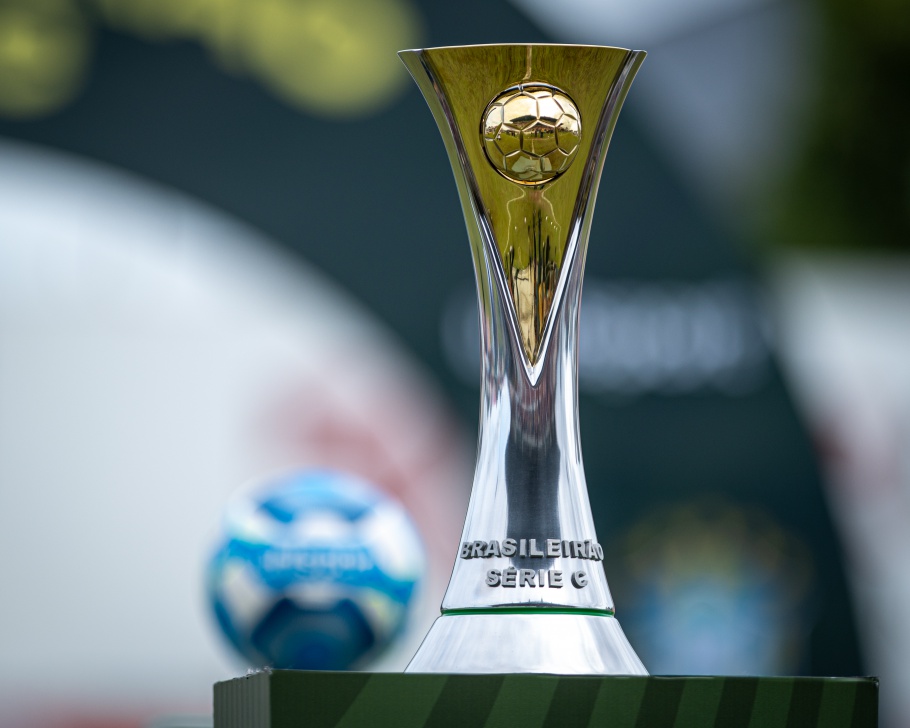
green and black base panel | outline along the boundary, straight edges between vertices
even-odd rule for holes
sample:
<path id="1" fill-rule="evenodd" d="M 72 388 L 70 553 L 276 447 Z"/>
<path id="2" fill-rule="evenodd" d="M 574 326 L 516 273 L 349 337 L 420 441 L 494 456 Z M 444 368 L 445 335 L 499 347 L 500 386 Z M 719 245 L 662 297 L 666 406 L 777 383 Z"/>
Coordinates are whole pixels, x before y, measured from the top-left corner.
<path id="1" fill-rule="evenodd" d="M 878 679 L 869 678 L 627 677 L 603 676 L 415 674 L 273 670 L 217 683 L 214 688 L 214 728 L 421 728 L 453 726 L 547 728 L 583 726 L 617 728 L 876 728 L 878 712 Z"/>

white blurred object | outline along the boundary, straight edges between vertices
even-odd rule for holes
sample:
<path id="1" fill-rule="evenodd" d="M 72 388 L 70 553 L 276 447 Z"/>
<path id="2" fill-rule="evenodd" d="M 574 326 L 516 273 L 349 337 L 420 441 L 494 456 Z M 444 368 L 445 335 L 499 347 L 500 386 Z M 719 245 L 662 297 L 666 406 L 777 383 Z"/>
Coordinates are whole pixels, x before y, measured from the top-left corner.
<path id="1" fill-rule="evenodd" d="M 525 9 L 549 33 L 573 38 L 573 42 L 603 43 L 604 36 L 612 36 L 616 45 L 646 49 L 646 44 L 654 45 L 727 17 L 736 16 L 760 6 L 768 5 L 774 0 L 688 0 L 684 3 L 677 0 L 641 0 L 631 3 L 620 0 L 565 0 L 555 3 L 544 0 L 514 0 L 515 4 Z"/>
<path id="2" fill-rule="evenodd" d="M 470 478 L 469 448 L 429 385 L 378 325 L 337 288 L 252 230 L 182 196 L 103 167 L 26 146 L 0 143 L 0 542 L 4 595 L 0 603 L 0 699 L 6 714 L 62 705 L 207 710 L 213 682 L 242 672 L 216 634 L 203 597 L 203 568 L 227 494 L 237 485 L 268 470 L 295 465 L 346 465 L 396 493 L 414 515 L 428 548 L 432 574 L 410 639 L 379 668 L 400 669 L 437 613 L 460 524 L 450 514 L 464 512 Z M 319 426 L 331 417 L 330 437 Z M 300 400 L 301 390 L 319 395 Z"/>
<path id="3" fill-rule="evenodd" d="M 777 261 L 772 280 L 781 355 L 798 398 L 818 434 L 832 487 L 828 492 L 847 547 L 849 573 L 857 605 L 858 621 L 871 672 L 881 677 L 881 725 L 894 727 L 910 725 L 910 621 L 910 569 L 910 391 L 910 259 L 830 255 L 823 256 L 788 256 Z"/>

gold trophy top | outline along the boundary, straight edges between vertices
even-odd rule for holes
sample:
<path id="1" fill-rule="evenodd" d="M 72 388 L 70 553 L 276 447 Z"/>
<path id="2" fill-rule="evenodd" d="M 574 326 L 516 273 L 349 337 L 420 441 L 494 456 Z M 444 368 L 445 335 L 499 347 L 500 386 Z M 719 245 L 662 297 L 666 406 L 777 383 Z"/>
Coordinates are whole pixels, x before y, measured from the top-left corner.
<path id="1" fill-rule="evenodd" d="M 577 208 L 589 165 L 603 163 L 603 154 L 591 149 L 599 126 L 609 96 L 628 61 L 630 50 L 609 47 L 540 45 L 457 46 L 400 53 L 406 65 L 422 63 L 430 67 L 447 104 L 446 115 L 455 128 L 461 150 L 449 149 L 450 155 L 463 153 L 495 243 L 515 314 L 515 321 L 525 356 L 532 367 L 538 361 L 564 267 L 573 225 L 580 222 Z M 462 188 L 462 205 L 468 204 Z"/>

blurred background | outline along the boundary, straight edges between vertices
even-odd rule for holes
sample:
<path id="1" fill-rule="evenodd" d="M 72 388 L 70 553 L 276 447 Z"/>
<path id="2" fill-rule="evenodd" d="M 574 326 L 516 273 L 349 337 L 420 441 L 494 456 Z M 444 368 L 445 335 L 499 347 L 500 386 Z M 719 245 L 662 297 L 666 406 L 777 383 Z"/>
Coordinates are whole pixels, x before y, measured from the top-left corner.
<path id="1" fill-rule="evenodd" d="M 879 675 L 883 727 L 910 726 L 910 447 L 910 14 L 901 0 L 857 4 L 839 0 L 563 0 L 462 0 L 0 0 L 0 727 L 210 725 L 212 684 L 248 668 L 229 650 L 206 605 L 203 576 L 228 496 L 248 480 L 291 466 L 339 467 L 371 480 L 404 504 L 420 529 L 431 567 L 403 640 L 372 669 L 401 670 L 433 619 L 451 570 L 471 481 L 479 397 L 479 339 L 471 260 L 450 168 L 430 113 L 394 53 L 401 48 L 486 42 L 576 42 L 640 48 L 650 51 L 618 123 L 604 171 L 588 257 L 581 326 L 580 419 L 590 496 L 619 618 L 651 674 Z"/>

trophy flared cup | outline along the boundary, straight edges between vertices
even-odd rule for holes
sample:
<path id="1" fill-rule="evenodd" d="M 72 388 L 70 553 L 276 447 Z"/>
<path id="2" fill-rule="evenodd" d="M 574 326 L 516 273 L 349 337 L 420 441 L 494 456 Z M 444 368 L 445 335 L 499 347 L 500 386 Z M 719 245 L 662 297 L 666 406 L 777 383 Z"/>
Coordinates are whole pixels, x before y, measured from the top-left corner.
<path id="1" fill-rule="evenodd" d="M 582 275 L 595 199 L 609 140 L 622 102 L 646 53 L 610 47 L 551 45 L 488 45 L 401 51 L 400 56 L 421 89 L 441 131 L 456 180 L 472 250 L 481 317 L 482 389 L 478 460 L 461 543 L 439 616 L 407 668 L 407 672 L 490 673 L 531 672 L 566 674 L 648 674 L 620 628 L 602 564 L 604 553 L 595 533 L 581 457 L 577 400 L 577 341 Z"/>

